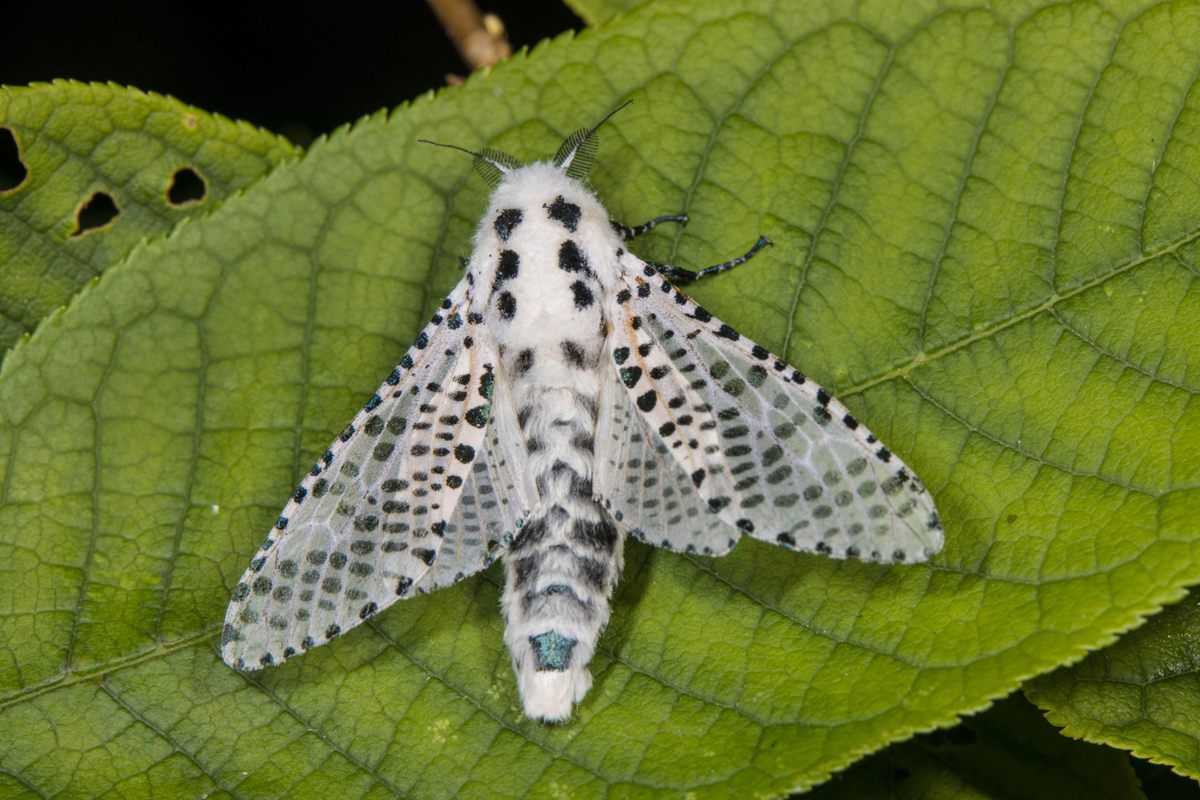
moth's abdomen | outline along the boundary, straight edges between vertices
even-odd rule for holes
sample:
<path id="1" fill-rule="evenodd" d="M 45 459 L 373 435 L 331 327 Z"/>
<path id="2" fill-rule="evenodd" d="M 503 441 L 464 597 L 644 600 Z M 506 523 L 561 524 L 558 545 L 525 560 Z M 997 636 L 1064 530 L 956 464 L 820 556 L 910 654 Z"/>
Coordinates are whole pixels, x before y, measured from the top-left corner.
<path id="1" fill-rule="evenodd" d="M 550 721 L 564 721 L 590 688 L 593 680 L 587 666 L 593 656 L 599 636 L 609 619 L 609 600 L 621 567 L 622 534 L 599 505 L 590 500 L 569 506 L 556 504 L 528 522 L 513 543 L 506 558 L 506 582 L 503 604 L 506 620 L 505 640 L 510 652 L 527 716 Z"/>
<path id="2" fill-rule="evenodd" d="M 596 403 L 594 394 L 565 386 L 549 386 L 531 381 L 514 382 L 520 424 L 541 501 L 506 553 L 506 585 L 502 603 L 507 621 L 505 639 L 510 651 L 527 715 L 554 722 L 569 718 L 572 706 L 583 698 L 593 682 L 587 668 L 599 636 L 609 618 L 608 601 L 619 575 L 622 559 L 623 534 L 593 496 L 592 475 Z"/>

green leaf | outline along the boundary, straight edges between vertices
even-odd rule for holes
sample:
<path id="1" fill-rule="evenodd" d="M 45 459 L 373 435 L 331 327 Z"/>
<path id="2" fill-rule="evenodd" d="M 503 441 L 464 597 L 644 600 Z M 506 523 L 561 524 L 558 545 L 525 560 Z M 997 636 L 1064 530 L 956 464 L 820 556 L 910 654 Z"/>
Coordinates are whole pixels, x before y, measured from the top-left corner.
<path id="1" fill-rule="evenodd" d="M 619 14 L 628 12 L 638 7 L 646 4 L 649 0 L 565 0 L 566 5 L 589 25 L 595 25 L 606 21 Z"/>
<path id="2" fill-rule="evenodd" d="M 176 100 L 114 85 L 57 81 L 51 84 L 0 88 L 0 128 L 15 140 L 21 164 L 13 167 L 25 177 L 19 185 L 0 192 L 0 260 L 4 278 L 0 286 L 0 358 L 48 314 L 66 304 L 80 288 L 111 265 L 124 259 L 140 241 L 164 234 L 184 218 L 209 211 L 229 195 L 249 185 L 285 158 L 297 156 L 299 149 L 274 134 L 187 106 Z M 94 215 L 80 220 L 81 210 L 90 204 Z"/>
<path id="3" fill-rule="evenodd" d="M 1200 780 L 1200 603 L 1200 596 L 1194 591 L 1182 602 L 1166 609 L 1141 627 L 1124 635 L 1115 645 L 1093 654 L 1075 666 L 1058 670 L 1028 683 L 1027 696 L 1046 711 L 1049 719 L 1062 727 L 1067 735 L 1128 749 L 1135 755 L 1172 766 L 1178 773 Z"/>
<path id="4" fill-rule="evenodd" d="M 867 3 L 679 2 L 649 5 L 602 27 L 546 45 L 458 88 L 338 133 L 214 210 L 131 255 L 9 358 L 0 379 L 0 776 L 39 793 L 310 795 L 773 795 L 817 783 L 870 751 L 984 706 L 1028 678 L 1105 644 L 1200 579 L 1199 413 L 1191 401 L 1200 364 L 1195 284 L 1200 196 L 1200 116 L 1190 77 L 1200 71 L 1200 9 L 1192 4 L 1010 6 Z M 501 636 L 496 573 L 403 604 L 330 644 L 281 667 L 243 677 L 220 664 L 213 641 L 232 587 L 297 479 L 386 374 L 457 272 L 486 197 L 466 158 L 417 144 L 418 137 L 536 157 L 630 96 L 637 100 L 606 127 L 593 184 L 613 214 L 629 221 L 686 210 L 691 225 L 637 244 L 641 256 L 694 267 L 719 261 L 766 234 L 776 243 L 747 266 L 697 285 L 692 293 L 715 313 L 834 389 L 928 484 L 946 521 L 947 547 L 930 565 L 892 568 L 811 558 L 747 540 L 724 559 L 687 558 L 630 544 L 610 626 L 593 663 L 596 685 L 570 725 L 549 728 L 523 720 Z"/>
<path id="5" fill-rule="evenodd" d="M 1071 740 L 1060 735 L 1031 704 L 1017 694 L 1000 701 L 986 711 L 970 717 L 952 729 L 919 736 L 912 741 L 894 745 L 862 761 L 812 793 L 813 800 L 888 798 L 943 798 L 948 799 L 1013 797 L 1054 799 L 1076 797 L 1125 799 L 1144 798 L 1127 753 Z"/>

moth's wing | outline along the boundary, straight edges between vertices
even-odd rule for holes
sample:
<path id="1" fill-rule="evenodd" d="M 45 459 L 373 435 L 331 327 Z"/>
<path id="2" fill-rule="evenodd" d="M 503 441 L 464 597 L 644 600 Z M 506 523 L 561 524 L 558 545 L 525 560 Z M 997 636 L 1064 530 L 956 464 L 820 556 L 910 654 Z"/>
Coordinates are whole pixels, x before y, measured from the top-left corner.
<path id="1" fill-rule="evenodd" d="M 725 554 L 737 543 L 738 532 L 709 510 L 707 504 L 680 463 L 650 426 L 650 418 L 636 408 L 634 400 L 621 384 L 618 372 L 610 359 L 603 359 L 600 367 L 602 372 L 595 449 L 596 457 L 593 479 L 594 490 L 617 520 L 637 538 L 676 551 L 715 555 Z"/>
<path id="2" fill-rule="evenodd" d="M 612 357 L 620 381 L 644 425 L 696 488 L 709 511 L 734 529 L 799 550 L 882 562 L 923 561 L 941 549 L 944 535 L 931 497 L 911 471 L 837 401 L 801 374 L 694 303 L 650 267 L 626 253 L 619 272 L 623 290 L 611 293 Z M 628 515 L 641 495 L 627 490 L 609 499 L 614 509 Z M 701 542 L 712 535 L 705 528 L 698 534 Z M 644 532 L 646 540 L 657 541 L 658 533 Z"/>
<path id="3" fill-rule="evenodd" d="M 485 433 L 482 452 L 476 457 L 462 491 L 462 496 L 447 527 L 447 532 L 459 531 L 471 541 L 481 538 L 489 543 L 486 553 L 473 547 L 467 548 L 472 555 L 483 558 L 478 568 L 490 565 L 513 539 L 536 503 L 538 497 L 532 471 L 528 466 L 528 455 L 511 396 L 509 383 L 500 372 L 494 385 L 491 421 Z M 446 576 L 456 581 L 461 576 Z M 440 557 L 437 564 L 444 563 Z"/>
<path id="4" fill-rule="evenodd" d="M 489 552 L 488 534 L 470 535 L 463 528 L 449 529 L 484 439 L 491 412 L 496 352 L 486 326 L 467 313 L 471 293 L 464 281 L 454 290 L 391 375 L 302 480 L 258 554 L 236 586 L 223 629 L 222 658 L 231 665 L 248 669 L 279 662 L 348 630 L 400 598 L 454 581 L 483 567 Z"/>

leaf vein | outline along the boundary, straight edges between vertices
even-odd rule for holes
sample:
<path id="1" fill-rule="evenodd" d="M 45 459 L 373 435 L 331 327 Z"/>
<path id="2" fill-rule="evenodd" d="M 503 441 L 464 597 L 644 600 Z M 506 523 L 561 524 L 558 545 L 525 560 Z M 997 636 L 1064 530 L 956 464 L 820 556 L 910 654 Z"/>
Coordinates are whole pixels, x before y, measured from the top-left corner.
<path id="1" fill-rule="evenodd" d="M 102 679 L 98 684 L 100 689 L 136 721 L 143 725 L 168 744 L 172 749 L 185 757 L 202 773 L 212 781 L 214 785 L 236 798 L 245 797 L 221 780 L 188 749 L 162 728 L 137 709 L 109 685 L 107 681 Z"/>

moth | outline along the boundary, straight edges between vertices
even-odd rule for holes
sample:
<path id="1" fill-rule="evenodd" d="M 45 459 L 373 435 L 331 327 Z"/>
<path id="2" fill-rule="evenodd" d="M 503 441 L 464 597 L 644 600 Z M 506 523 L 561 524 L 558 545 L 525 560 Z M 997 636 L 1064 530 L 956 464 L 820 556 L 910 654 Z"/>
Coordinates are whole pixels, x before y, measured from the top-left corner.
<path id="1" fill-rule="evenodd" d="M 238 670 L 270 666 L 333 639 L 401 599 L 449 586 L 503 558 L 505 637 L 526 716 L 546 721 L 565 721 L 593 684 L 588 666 L 607 621 L 628 535 L 675 552 L 717 556 L 729 552 L 743 534 L 793 550 L 885 563 L 922 562 L 941 548 L 944 536 L 932 499 L 912 471 L 823 388 L 689 299 L 674 286 L 736 267 L 769 243 L 763 237 L 742 257 L 697 272 L 641 260 L 626 249 L 630 240 L 664 222 L 686 223 L 684 215 L 663 216 L 633 228 L 614 222 L 584 182 L 595 155 L 598 125 L 572 133 L 551 160 L 526 164 L 493 149 L 470 154 L 492 192 L 461 279 L 397 366 L 301 481 L 234 591 L 222 633 L 222 657 Z"/>

